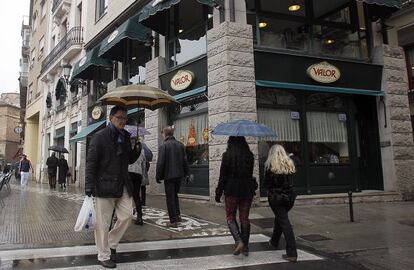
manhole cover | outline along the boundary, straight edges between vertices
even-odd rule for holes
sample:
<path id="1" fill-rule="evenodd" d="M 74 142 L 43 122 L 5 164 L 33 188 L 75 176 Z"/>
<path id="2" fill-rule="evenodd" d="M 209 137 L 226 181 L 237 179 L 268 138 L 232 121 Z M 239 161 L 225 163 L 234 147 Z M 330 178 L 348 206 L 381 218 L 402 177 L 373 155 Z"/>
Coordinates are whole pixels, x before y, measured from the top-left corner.
<path id="1" fill-rule="evenodd" d="M 307 241 L 314 242 L 321 241 L 332 240 L 332 239 L 319 234 L 311 234 L 307 235 L 303 235 L 299 236 L 301 238 Z"/>
<path id="2" fill-rule="evenodd" d="M 253 224 L 262 228 L 273 228 L 274 222 L 274 218 L 261 218 L 257 219 L 252 219 L 250 220 Z"/>
<path id="3" fill-rule="evenodd" d="M 401 220 L 403 221 L 399 221 L 400 224 L 405 225 L 411 226 L 414 227 L 414 220 Z"/>

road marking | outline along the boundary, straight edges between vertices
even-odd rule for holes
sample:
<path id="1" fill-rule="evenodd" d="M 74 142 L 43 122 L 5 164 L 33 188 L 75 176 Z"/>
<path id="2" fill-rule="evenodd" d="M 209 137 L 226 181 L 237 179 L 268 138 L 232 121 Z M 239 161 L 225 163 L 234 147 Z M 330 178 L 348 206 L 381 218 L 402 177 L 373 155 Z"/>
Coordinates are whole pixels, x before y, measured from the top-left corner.
<path id="1" fill-rule="evenodd" d="M 196 270 L 219 269 L 233 268 L 247 266 L 254 266 L 279 263 L 289 263 L 282 259 L 282 255 L 286 251 L 278 250 L 274 250 L 270 251 L 266 251 L 250 252 L 248 257 L 243 256 L 223 255 L 175 259 L 168 259 L 147 261 L 127 263 L 117 263 L 117 269 L 129 270 L 130 269 L 161 270 L 178 270 L 187 269 Z M 298 249 L 298 261 L 321 261 L 323 258 Z M 98 265 L 94 265 L 92 266 L 84 266 L 76 267 L 58 268 L 61 270 L 74 270 L 76 269 L 81 270 L 88 269 L 86 270 L 102 269 L 102 267 Z"/>
<path id="2" fill-rule="evenodd" d="M 124 243 L 119 244 L 117 251 L 120 252 L 148 251 L 161 250 L 185 248 L 216 246 L 234 244 L 234 239 L 230 236 L 219 236 L 215 237 L 206 237 L 169 240 L 153 241 L 146 242 Z M 28 249 L 21 249 L 0 251 L 0 258 L 2 261 L 7 260 L 18 260 L 29 259 L 50 258 L 72 256 L 92 255 L 97 254 L 96 246 L 92 245 L 86 246 L 76 246 L 68 247 L 50 248 Z M 250 236 L 250 243 L 268 242 L 269 237 L 261 234 L 254 234 Z"/>

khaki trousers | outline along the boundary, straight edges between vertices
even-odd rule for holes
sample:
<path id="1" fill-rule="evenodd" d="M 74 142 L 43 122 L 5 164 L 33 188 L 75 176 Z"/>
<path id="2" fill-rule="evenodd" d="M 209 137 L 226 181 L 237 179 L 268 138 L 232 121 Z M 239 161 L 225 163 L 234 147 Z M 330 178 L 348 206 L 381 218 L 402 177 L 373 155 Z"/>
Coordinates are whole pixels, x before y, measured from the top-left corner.
<path id="1" fill-rule="evenodd" d="M 128 194 L 125 187 L 121 198 L 96 198 L 96 217 L 95 240 L 98 252 L 98 260 L 101 261 L 110 260 L 110 249 L 116 249 L 125 232 L 129 226 L 133 215 L 133 199 Z M 112 215 L 114 208 L 117 218 L 117 220 L 111 231 L 109 231 Z"/>

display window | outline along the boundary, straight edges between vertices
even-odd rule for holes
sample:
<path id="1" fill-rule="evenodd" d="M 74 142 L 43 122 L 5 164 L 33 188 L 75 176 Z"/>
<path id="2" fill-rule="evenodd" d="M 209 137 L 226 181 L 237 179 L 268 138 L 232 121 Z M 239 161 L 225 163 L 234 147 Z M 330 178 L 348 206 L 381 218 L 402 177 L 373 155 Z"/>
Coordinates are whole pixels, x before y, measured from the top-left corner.
<path id="1" fill-rule="evenodd" d="M 189 165 L 208 165 L 209 161 L 209 151 L 208 144 L 209 140 L 208 119 L 208 114 L 206 110 L 207 106 L 207 102 L 195 105 L 191 105 L 183 107 L 180 114 L 174 122 L 173 120 L 174 130 L 174 135 L 177 140 L 183 143 L 186 149 L 187 158 Z"/>

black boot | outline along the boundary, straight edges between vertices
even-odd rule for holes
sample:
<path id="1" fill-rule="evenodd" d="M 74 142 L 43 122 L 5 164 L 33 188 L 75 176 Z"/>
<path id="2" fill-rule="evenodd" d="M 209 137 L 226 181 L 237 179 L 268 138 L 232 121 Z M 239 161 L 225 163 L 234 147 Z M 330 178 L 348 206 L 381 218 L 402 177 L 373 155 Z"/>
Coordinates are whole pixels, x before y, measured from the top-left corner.
<path id="1" fill-rule="evenodd" d="M 241 223 L 241 237 L 244 244 L 244 248 L 242 252 L 243 255 L 248 256 L 249 251 L 248 244 L 249 246 L 250 231 L 250 227 L 251 229 L 250 223 Z"/>
<path id="2" fill-rule="evenodd" d="M 233 255 L 239 255 L 243 249 L 244 247 L 243 241 L 242 241 L 238 225 L 236 220 L 228 220 L 227 223 L 230 231 L 235 241 L 236 246 L 234 252 L 233 250 Z"/>

